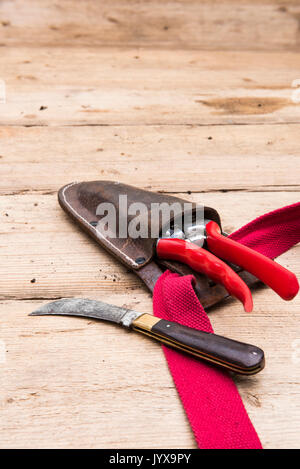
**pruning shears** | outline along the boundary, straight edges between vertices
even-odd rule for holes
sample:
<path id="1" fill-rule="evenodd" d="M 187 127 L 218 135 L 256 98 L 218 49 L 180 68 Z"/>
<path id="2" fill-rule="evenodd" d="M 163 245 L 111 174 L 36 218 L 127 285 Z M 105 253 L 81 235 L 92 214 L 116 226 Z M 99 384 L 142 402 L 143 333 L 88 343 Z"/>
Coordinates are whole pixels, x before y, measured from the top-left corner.
<path id="1" fill-rule="evenodd" d="M 271 288 L 284 300 L 292 300 L 298 292 L 299 288 L 298 280 L 294 274 L 276 262 L 260 253 L 233 240 L 221 232 L 221 227 L 214 221 L 205 219 L 203 225 L 190 225 L 182 229 L 175 225 L 163 232 L 156 245 L 156 253 L 159 258 L 178 261 L 188 265 L 195 271 L 204 274 L 215 282 L 224 285 L 229 294 L 238 299 L 243 303 L 245 311 L 250 312 L 253 308 L 253 302 L 250 290 L 246 284 L 241 278 L 225 261 L 236 265 L 249 272 Z"/>

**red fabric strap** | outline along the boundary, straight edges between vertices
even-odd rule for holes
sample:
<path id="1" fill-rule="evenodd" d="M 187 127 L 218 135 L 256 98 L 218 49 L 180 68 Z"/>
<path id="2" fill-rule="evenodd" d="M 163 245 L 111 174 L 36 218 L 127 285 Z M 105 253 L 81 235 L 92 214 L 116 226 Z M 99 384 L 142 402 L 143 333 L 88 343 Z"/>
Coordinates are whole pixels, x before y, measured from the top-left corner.
<path id="1" fill-rule="evenodd" d="M 291 247 L 300 242 L 300 202 L 298 203 L 284 207 L 268 213 L 254 220 L 230 235 L 230 238 L 243 244 L 273 259 L 290 249 Z"/>
<path id="2" fill-rule="evenodd" d="M 199 448 L 206 449 L 262 449 L 261 443 L 243 405 L 241 398 L 234 382 L 228 373 L 207 364 L 163 346 L 164 354 L 192 428 Z M 273 258 L 281 254 L 300 241 L 300 202 L 269 213 L 253 221 L 231 235 L 232 239 L 240 242 L 268 256 Z M 174 321 L 190 327 L 208 332 L 213 332 L 211 324 L 192 287 L 193 277 L 189 276 L 182 277 L 167 271 L 158 280 L 154 291 L 153 302 L 154 314 L 161 318 Z"/>

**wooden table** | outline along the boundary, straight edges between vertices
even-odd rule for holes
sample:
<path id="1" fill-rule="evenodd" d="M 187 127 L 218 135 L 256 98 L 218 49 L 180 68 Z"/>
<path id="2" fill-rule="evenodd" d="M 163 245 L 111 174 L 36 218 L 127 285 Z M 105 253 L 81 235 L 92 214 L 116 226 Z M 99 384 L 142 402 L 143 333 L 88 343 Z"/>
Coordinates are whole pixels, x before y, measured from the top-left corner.
<path id="1" fill-rule="evenodd" d="M 111 325 L 73 318 L 28 318 L 27 314 L 41 304 L 56 298 L 79 296 L 95 298 L 147 312 L 152 312 L 151 297 L 139 280 L 111 258 L 70 222 L 57 204 L 57 191 L 63 184 L 78 180 L 107 179 L 116 180 L 213 206 L 221 213 L 225 231 L 231 232 L 260 214 L 299 200 L 300 97 L 295 80 L 300 79 L 300 1 L 284 0 L 147 1 L 1 0 L 0 5 L 0 76 L 3 80 L 0 109 L 0 270 L 0 358 L 1 384 L 0 447 L 50 447 L 195 448 L 195 442 L 159 345 Z M 209 313 L 216 332 L 261 346 L 267 352 L 266 370 L 254 377 L 236 379 L 243 400 L 265 448 L 290 448 L 299 446 L 300 418 L 300 357 L 299 298 L 286 304 L 269 289 L 262 288 L 255 293 L 254 313 L 245 314 L 237 301 L 228 301 Z M 279 258 L 281 264 L 300 274 L 299 246 Z M 4 104 L 3 81 L 6 88 L 6 100 Z"/>

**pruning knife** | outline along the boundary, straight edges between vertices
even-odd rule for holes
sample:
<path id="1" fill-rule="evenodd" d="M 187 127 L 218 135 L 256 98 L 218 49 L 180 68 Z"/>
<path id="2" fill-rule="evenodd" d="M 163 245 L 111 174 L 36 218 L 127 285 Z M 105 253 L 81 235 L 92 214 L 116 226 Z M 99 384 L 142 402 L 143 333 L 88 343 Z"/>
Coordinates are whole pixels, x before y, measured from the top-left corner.
<path id="1" fill-rule="evenodd" d="M 253 308 L 252 296 L 248 287 L 238 274 L 227 264 L 223 260 L 234 264 L 249 272 L 271 288 L 284 300 L 292 300 L 298 292 L 299 286 L 297 278 L 293 273 L 264 255 L 223 235 L 219 226 L 216 222 L 209 220 L 204 220 L 204 224 L 187 226 L 184 230 L 175 225 L 172 229 L 167 229 L 157 241 L 156 253 L 159 258 L 174 260 L 187 264 L 195 271 L 206 275 L 215 282 L 223 284 L 227 291 L 243 303 L 245 311 L 250 312 Z"/>
<path id="2" fill-rule="evenodd" d="M 160 319 L 149 314 L 143 313 L 94 300 L 77 298 L 72 299 L 66 298 L 49 303 L 42 306 L 30 314 L 30 316 L 56 315 L 75 316 L 104 320 L 113 322 L 151 337 L 168 346 L 186 353 L 197 358 L 242 375 L 253 375 L 264 369 L 264 352 L 258 347 L 213 334 L 193 329 L 171 321 Z"/>

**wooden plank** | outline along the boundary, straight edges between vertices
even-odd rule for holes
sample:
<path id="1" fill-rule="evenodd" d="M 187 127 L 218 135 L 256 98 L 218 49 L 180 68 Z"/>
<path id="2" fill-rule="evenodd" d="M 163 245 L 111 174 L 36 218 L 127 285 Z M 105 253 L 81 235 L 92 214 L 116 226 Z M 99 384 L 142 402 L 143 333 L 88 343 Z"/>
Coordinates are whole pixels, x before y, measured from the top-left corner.
<path id="1" fill-rule="evenodd" d="M 97 323 L 73 318 L 27 318 L 27 314 L 52 295 L 86 296 L 151 313 L 151 299 L 138 282 L 70 223 L 58 207 L 54 195 L 26 194 L 0 198 L 6 200 L 8 217 L 3 217 L 5 242 L 1 249 L 1 292 L 8 292 L 11 298 L 23 298 L 23 300 L 0 301 L 0 340 L 6 351 L 0 365 L 3 378 L 0 390 L 1 408 L 0 447 L 158 447 L 194 447 L 195 443 L 158 345 L 136 334 L 129 334 L 113 325 Z M 256 377 L 236 379 L 241 395 L 265 447 L 274 448 L 297 448 L 300 427 L 298 347 L 299 343 L 299 298 L 286 304 L 267 288 L 254 293 L 255 308 L 252 314 L 245 315 L 237 301 L 228 301 L 210 313 L 216 332 L 261 346 L 266 351 L 267 365 L 265 371 Z M 296 192 L 265 193 L 262 200 L 260 193 L 192 194 L 193 200 L 209 202 L 221 211 L 226 230 L 234 229 L 264 211 L 295 201 Z M 280 262 L 300 274 L 298 246 L 279 258 Z M 148 415 L 149 404 L 152 412 L 146 420 L 140 416 Z M 36 283 L 30 283 L 31 276 L 36 276 Z"/>
<path id="2" fill-rule="evenodd" d="M 2 377 L 0 395 L 1 409 L 0 448 L 46 448 L 149 447 L 177 447 L 181 444 L 188 447 L 195 447 L 191 432 L 159 346 L 137 334 L 131 334 L 113 325 L 74 320 L 50 321 L 31 320 L 27 315 L 38 303 L 26 302 L 1 303 L 1 345 L 5 347 L 5 363 L 3 357 L 0 367 Z M 170 429 L 170 421 L 176 421 L 175 428 Z M 123 295 L 125 302 L 128 295 Z"/>
<path id="3" fill-rule="evenodd" d="M 151 189 L 170 193 L 213 206 L 221 212 L 224 229 L 230 232 L 262 213 L 299 200 L 299 105 L 293 98 L 292 82 L 300 77 L 299 46 L 299 2 L 290 0 L 169 1 L 167 6 L 158 1 L 114 0 L 108 4 L 93 1 L 1 0 L 0 5 L 0 78 L 6 85 L 6 102 L 0 97 L 0 288 L 0 368 L 2 379 L 0 389 L 0 447 L 83 447 L 151 447 L 162 448 L 195 447 L 195 442 L 159 346 L 148 339 L 110 325 L 72 318 L 28 318 L 27 314 L 43 302 L 62 296 L 86 296 L 148 312 L 152 309 L 151 298 L 138 279 L 115 261 L 72 224 L 56 203 L 56 190 L 72 180 L 113 179 Z M 267 353 L 267 369 L 255 378 L 235 378 L 248 412 L 266 448 L 296 448 L 299 443 L 300 418 L 299 373 L 299 298 L 287 304 L 266 288 L 254 292 L 255 310 L 247 316 L 236 301 L 228 301 L 209 312 L 216 332 L 261 346 Z M 300 274 L 299 246 L 280 257 L 279 262 Z"/>
<path id="4" fill-rule="evenodd" d="M 0 299 L 10 299 L 53 298 L 78 295 L 87 296 L 110 292 L 127 291 L 129 297 L 143 286 L 134 274 L 128 273 L 127 269 L 116 262 L 84 233 L 76 227 L 58 205 L 56 194 L 50 195 L 29 194 L 25 195 L 0 197 L 2 228 L 0 251 Z M 215 207 L 219 212 L 222 218 L 224 231 L 233 231 L 262 213 L 296 202 L 299 194 L 292 192 L 262 193 L 227 192 L 229 193 L 181 194 L 181 196 L 194 201 Z M 296 271 L 300 269 L 300 260 L 297 256 L 298 247 L 283 256 L 281 262 Z"/>
<path id="5" fill-rule="evenodd" d="M 0 59 L 0 78 L 6 82 L 6 104 L 0 104 L 0 125 L 74 125 L 193 124 L 197 125 L 275 123 L 300 123 L 299 92 L 291 86 L 295 80 L 300 79 L 300 53 L 252 52 L 207 52 L 178 50 L 175 54 L 165 50 L 146 50 L 111 48 L 105 49 L 23 48 L 2 48 Z"/>
<path id="6" fill-rule="evenodd" d="M 72 47 L 84 46 L 89 47 L 115 45 L 122 47 L 126 44 L 136 46 L 163 48 L 190 48 L 220 50 L 283 50 L 290 49 L 299 50 L 299 2 L 295 0 L 230 0 L 226 1 L 216 0 L 200 1 L 196 0 L 180 1 L 174 0 L 168 1 L 167 6 L 158 0 L 143 2 L 136 0 L 114 0 L 109 2 L 86 0 L 82 2 L 71 0 L 56 2 L 49 0 L 28 0 L 24 2 L 17 0 L 5 0 L 0 3 L 0 37 L 2 45 L 58 46 L 65 45 Z"/>
<path id="7" fill-rule="evenodd" d="M 299 190 L 298 170 L 299 166 L 300 125 L 275 125 L 190 127 L 192 126 L 90 126 L 77 128 L 67 127 L 36 127 L 30 128 L 6 126 L 0 128 L 0 194 L 10 194 L 31 191 L 55 192 L 63 185 L 73 181 L 103 179 L 108 180 L 116 180 L 156 191 L 179 192 L 199 192 L 235 190 L 266 191 Z"/>
<path id="8" fill-rule="evenodd" d="M 0 365 L 2 379 L 0 391 L 1 407 L 0 448 L 23 447 L 27 448 L 62 447 L 144 447 L 164 448 L 195 447 L 193 438 L 159 346 L 155 343 L 137 334 L 131 334 L 113 325 L 71 318 L 28 318 L 27 314 L 40 304 L 32 301 L 18 302 L 0 302 L 1 314 L 1 325 L 0 336 L 6 351 L 5 358 Z M 267 357 L 267 367 L 261 374 L 250 378 L 237 378 L 236 381 L 247 409 L 266 448 L 294 448 L 298 447 L 299 421 L 299 367 L 295 361 L 295 350 L 299 333 L 298 308 L 276 300 L 264 291 L 255 295 L 256 309 L 251 315 L 246 315 L 237 304 L 216 310 L 210 315 L 216 331 L 238 339 L 251 341 L 263 347 Z M 135 296 L 134 304 L 137 309 L 151 312 L 151 301 L 140 293 Z M 128 304 L 128 294 L 105 295 L 105 301 Z"/>

